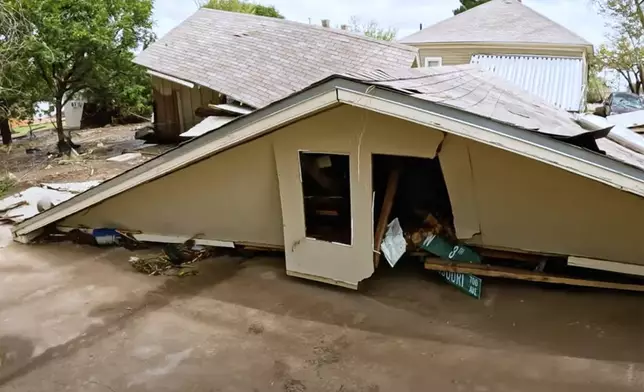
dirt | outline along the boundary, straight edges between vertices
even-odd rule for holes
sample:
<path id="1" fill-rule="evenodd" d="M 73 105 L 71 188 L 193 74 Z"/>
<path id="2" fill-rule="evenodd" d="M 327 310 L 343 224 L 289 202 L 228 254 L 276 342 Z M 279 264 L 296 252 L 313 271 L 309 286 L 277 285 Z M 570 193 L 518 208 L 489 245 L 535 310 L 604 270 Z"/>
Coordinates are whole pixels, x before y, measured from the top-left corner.
<path id="1" fill-rule="evenodd" d="M 188 277 L 150 277 L 132 270 L 127 260 L 133 253 L 123 249 L 56 244 L 25 246 L 5 243 L 0 229 L 0 279 L 0 391 L 256 391 L 281 392 L 324 391 L 335 392 L 420 391 L 644 391 L 644 315 L 642 294 L 561 287 L 487 279 L 481 301 L 466 296 L 420 265 L 408 264 L 382 269 L 358 292 L 285 276 L 283 257 L 217 257 L 198 263 L 199 275 Z M 147 251 L 134 252 L 144 258 Z"/>
<path id="2" fill-rule="evenodd" d="M 105 159 L 131 151 L 145 143 L 134 139 L 134 131 L 149 124 L 136 124 L 130 125 L 79 130 L 72 133 L 73 141 L 81 146 L 78 152 L 82 155 L 78 158 L 58 157 L 56 147 L 57 136 L 53 130 L 34 132 L 35 139 L 27 137 L 14 140 L 10 148 L 3 147 L 0 151 L 0 175 L 11 175 L 16 181 L 13 187 L 9 193 L 22 190 L 43 182 L 75 182 L 93 180 L 107 180 L 173 147 L 174 146 L 156 146 L 140 150 L 142 157 L 136 160 L 125 162 L 109 162 Z"/>

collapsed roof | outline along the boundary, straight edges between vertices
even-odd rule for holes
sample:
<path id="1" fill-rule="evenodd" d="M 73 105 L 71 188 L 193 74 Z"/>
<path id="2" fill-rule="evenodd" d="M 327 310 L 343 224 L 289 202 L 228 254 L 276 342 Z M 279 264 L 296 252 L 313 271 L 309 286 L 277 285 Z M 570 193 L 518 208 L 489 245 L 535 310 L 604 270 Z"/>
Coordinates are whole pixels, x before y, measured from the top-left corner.
<path id="1" fill-rule="evenodd" d="M 203 86 L 231 97 L 252 107 L 259 108 L 302 89 L 315 82 L 330 75 L 356 70 L 378 69 L 387 70 L 403 67 L 411 67 L 417 54 L 417 49 L 394 43 L 377 40 L 338 29 L 327 28 L 280 19 L 239 13 L 201 9 L 137 56 L 134 62 L 151 70 Z"/>
<path id="2" fill-rule="evenodd" d="M 433 25 L 398 41 L 405 44 L 483 42 L 543 44 L 558 45 L 584 46 L 591 47 L 591 43 L 576 34 L 525 5 L 519 0 L 493 0 Z"/>
<path id="3" fill-rule="evenodd" d="M 299 92 L 252 113 L 239 117 L 213 132 L 207 133 L 149 161 L 14 227 L 14 236 L 19 238 L 143 183 L 153 180 L 201 160 L 260 137 L 293 122 L 339 104 L 346 104 L 397 117 L 524 156 L 639 196 L 644 196 L 644 156 L 602 137 L 607 132 L 588 132 L 576 124 L 566 112 L 551 106 L 475 65 L 449 67 L 410 69 L 388 72 L 381 71 L 347 75 L 333 75 Z"/>

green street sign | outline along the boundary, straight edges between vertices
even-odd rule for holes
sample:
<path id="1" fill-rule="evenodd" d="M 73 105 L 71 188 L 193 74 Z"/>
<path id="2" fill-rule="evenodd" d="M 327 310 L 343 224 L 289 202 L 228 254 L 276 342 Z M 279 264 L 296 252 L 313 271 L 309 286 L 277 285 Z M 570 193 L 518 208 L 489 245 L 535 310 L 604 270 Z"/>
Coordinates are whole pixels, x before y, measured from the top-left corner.
<path id="1" fill-rule="evenodd" d="M 433 234 L 429 234 L 421 244 L 421 248 L 441 258 L 457 262 L 481 264 L 481 258 L 475 251 L 461 244 L 453 245 L 446 240 Z M 474 297 L 480 300 L 482 288 L 482 280 L 474 275 L 452 272 L 441 271 L 440 274 L 445 280 L 465 293 Z"/>
<path id="2" fill-rule="evenodd" d="M 481 260 L 480 256 L 474 251 L 468 247 L 460 244 L 454 245 L 444 239 L 433 234 L 429 234 L 421 244 L 421 248 L 441 258 L 457 262 L 464 262 L 480 264 Z"/>
<path id="3" fill-rule="evenodd" d="M 480 299 L 482 291 L 482 280 L 475 276 L 468 274 L 459 273 L 444 271 L 440 271 L 439 274 L 449 283 L 458 288 L 467 294 L 475 298 Z"/>

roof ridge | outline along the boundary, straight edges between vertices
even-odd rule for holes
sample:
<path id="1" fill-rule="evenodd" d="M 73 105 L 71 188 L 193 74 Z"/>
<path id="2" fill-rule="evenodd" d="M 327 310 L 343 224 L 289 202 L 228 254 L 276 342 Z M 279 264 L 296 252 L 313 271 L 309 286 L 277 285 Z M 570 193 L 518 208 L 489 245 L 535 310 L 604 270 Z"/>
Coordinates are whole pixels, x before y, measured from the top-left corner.
<path id="1" fill-rule="evenodd" d="M 537 15 L 545 19 L 559 27 L 564 29 L 578 38 L 585 42 L 589 45 L 593 45 L 588 40 L 566 27 L 543 14 L 540 13 L 534 9 L 526 5 L 522 1 L 516 0 L 491 0 L 494 1 L 513 1 L 517 3 L 524 8 Z"/>
<path id="2" fill-rule="evenodd" d="M 208 12 L 228 14 L 234 14 L 237 16 L 261 19 L 273 22 L 296 25 L 303 27 L 344 36 L 351 38 L 374 43 L 389 47 L 394 47 L 416 53 L 417 49 L 411 46 L 393 41 L 386 41 L 377 39 L 363 35 L 330 27 L 326 28 L 326 27 L 285 19 L 263 16 L 259 15 L 212 9 L 202 7 L 188 18 L 203 10 Z"/>

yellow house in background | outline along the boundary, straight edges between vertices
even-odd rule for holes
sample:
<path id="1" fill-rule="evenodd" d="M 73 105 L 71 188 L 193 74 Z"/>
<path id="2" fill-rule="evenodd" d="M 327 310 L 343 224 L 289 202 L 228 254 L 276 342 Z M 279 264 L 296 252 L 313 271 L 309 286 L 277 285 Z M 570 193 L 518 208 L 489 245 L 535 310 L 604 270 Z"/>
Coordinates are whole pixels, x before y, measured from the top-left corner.
<path id="1" fill-rule="evenodd" d="M 588 59 L 593 53 L 593 47 L 590 42 L 525 5 L 519 0 L 494 0 L 426 28 L 399 41 L 419 49 L 419 65 L 428 67 L 476 63 L 560 108 L 570 111 L 578 111 L 584 108 L 588 74 Z"/>

